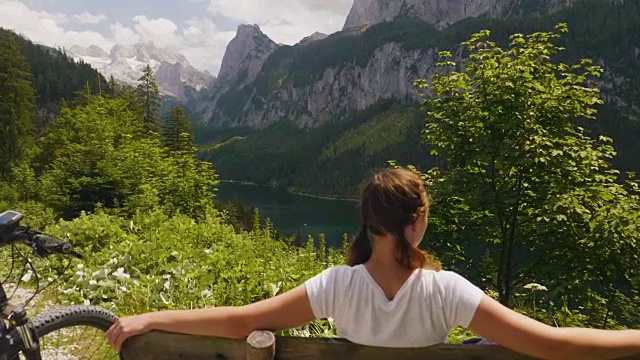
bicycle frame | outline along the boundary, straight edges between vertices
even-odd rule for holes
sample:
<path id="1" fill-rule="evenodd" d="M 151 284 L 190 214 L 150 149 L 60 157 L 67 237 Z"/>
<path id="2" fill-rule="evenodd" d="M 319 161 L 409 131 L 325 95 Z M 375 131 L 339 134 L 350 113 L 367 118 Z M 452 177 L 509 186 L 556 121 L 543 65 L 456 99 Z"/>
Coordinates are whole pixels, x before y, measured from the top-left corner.
<path id="1" fill-rule="evenodd" d="M 3 284 L 0 284 L 0 360 L 12 360 L 17 359 L 17 354 L 10 353 L 16 349 L 20 349 L 27 360 L 41 360 L 39 340 L 33 327 L 22 304 L 16 305 L 9 303 Z"/>
<path id="2" fill-rule="evenodd" d="M 4 286 L 0 282 L 0 360 L 18 360 L 20 352 L 28 360 L 42 360 L 40 339 L 38 335 L 40 330 L 36 331 L 38 321 L 41 317 L 36 317 L 32 322 L 28 317 L 24 304 L 10 304 Z M 75 251 L 70 243 L 19 224 L 23 216 L 20 212 L 10 210 L 0 213 L 0 246 L 18 243 L 30 247 L 34 255 L 43 258 L 53 254 L 68 255 L 79 259 L 83 258 L 82 254 Z M 111 323 L 116 316 L 102 314 L 103 317 L 98 316 L 100 319 Z"/>

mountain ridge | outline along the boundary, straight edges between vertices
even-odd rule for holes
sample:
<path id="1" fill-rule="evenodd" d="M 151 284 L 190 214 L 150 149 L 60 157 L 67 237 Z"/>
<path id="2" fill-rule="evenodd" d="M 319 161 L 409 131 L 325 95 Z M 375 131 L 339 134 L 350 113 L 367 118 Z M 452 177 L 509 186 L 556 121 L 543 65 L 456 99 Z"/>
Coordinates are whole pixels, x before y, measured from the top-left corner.
<path id="1" fill-rule="evenodd" d="M 539 12 L 546 13 L 570 5 L 573 0 L 482 0 L 359 0 L 355 0 L 345 22 L 343 30 L 368 24 L 373 25 L 394 20 L 401 16 L 416 17 L 441 30 L 464 19 L 483 16 L 496 17 L 503 17 Z"/>
<path id="2" fill-rule="evenodd" d="M 135 85 L 140 77 L 145 66 L 150 65 L 156 76 L 159 89 L 163 94 L 184 102 L 188 101 L 185 87 L 189 87 L 199 91 L 210 87 L 216 79 L 207 71 L 201 71 L 192 66 L 184 55 L 172 52 L 167 49 L 158 48 L 153 42 L 148 41 L 129 45 L 116 44 L 108 52 L 94 44 L 86 48 L 75 45 L 66 50 L 70 56 L 83 61 L 91 65 L 107 77 L 113 76 L 117 80 L 130 85 Z"/>
<path id="3" fill-rule="evenodd" d="M 204 122 L 198 127 L 211 134 L 243 134 L 244 138 L 203 155 L 218 165 L 220 172 L 238 179 L 264 183 L 277 183 L 329 194 L 338 190 L 351 196 L 350 187 L 339 189 L 329 187 L 345 181 L 337 177 L 347 177 L 353 170 L 342 167 L 340 161 L 353 164 L 369 162 L 373 155 L 381 167 L 392 156 L 388 149 L 381 149 L 375 154 L 366 154 L 358 148 L 342 147 L 350 149 L 331 160 L 335 169 L 343 169 L 338 174 L 325 168 L 330 180 L 313 179 L 311 171 L 329 163 L 320 157 L 324 148 L 330 148 L 335 140 L 319 129 L 331 126 L 347 131 L 360 125 L 348 125 L 350 116 L 360 113 L 369 113 L 369 119 L 375 119 L 381 111 L 369 111 L 382 101 L 393 101 L 403 106 L 418 107 L 420 98 L 412 80 L 433 76 L 438 50 L 449 50 L 461 55 L 460 43 L 477 31 L 488 29 L 492 31 L 492 38 L 504 45 L 510 34 L 552 30 L 558 22 L 568 23 L 569 31 L 558 43 L 567 49 L 560 54 L 559 60 L 574 62 L 586 57 L 605 67 L 605 72 L 599 85 L 607 104 L 600 109 L 600 121 L 588 125 L 594 134 L 603 134 L 614 138 L 619 155 L 616 164 L 623 170 L 637 171 L 639 167 L 635 156 L 640 150 L 640 145 L 636 140 L 640 135 L 640 90 L 634 84 L 640 83 L 640 41 L 629 34 L 640 33 L 640 0 L 617 2 L 598 0 L 584 0 L 542 16 L 533 12 L 529 15 L 504 18 L 479 17 L 463 20 L 442 30 L 419 19 L 403 16 L 393 21 L 355 27 L 303 45 L 280 46 L 268 56 L 253 81 L 226 81 L 198 107 Z M 323 145 L 307 149 L 305 144 L 296 142 L 301 148 L 283 147 L 295 136 L 308 136 L 305 131 L 325 138 Z M 237 168 L 227 159 L 232 159 L 244 169 L 255 166 L 265 170 L 261 176 L 247 179 L 240 176 L 247 172 Z M 210 138 L 199 136 L 201 142 L 225 141 L 217 135 Z M 276 163 L 287 163 L 295 169 L 284 171 Z M 298 152 L 308 154 L 302 159 L 292 160 Z M 417 147 L 415 141 L 404 146 Z M 282 131 L 285 123 L 289 130 Z M 252 152 L 265 154 L 260 157 Z"/>

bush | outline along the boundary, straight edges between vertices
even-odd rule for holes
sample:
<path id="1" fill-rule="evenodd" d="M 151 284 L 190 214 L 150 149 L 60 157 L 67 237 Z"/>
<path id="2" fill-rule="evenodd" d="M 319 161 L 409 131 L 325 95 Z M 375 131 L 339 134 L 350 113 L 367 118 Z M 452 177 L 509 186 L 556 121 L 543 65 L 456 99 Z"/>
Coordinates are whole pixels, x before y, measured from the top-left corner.
<path id="1" fill-rule="evenodd" d="M 84 214 L 71 221 L 61 221 L 46 228 L 47 233 L 71 240 L 80 252 L 86 255 L 85 259 L 66 269 L 60 258 L 54 257 L 37 262 L 38 274 L 41 278 L 62 276 L 57 295 L 59 303 L 93 304 L 103 306 L 122 316 L 158 310 L 242 305 L 261 300 L 289 290 L 330 266 L 344 261 L 340 250 L 317 251 L 312 245 L 301 248 L 292 246 L 275 238 L 270 228 L 239 233 L 223 222 L 216 210 L 208 210 L 200 222 L 183 215 L 169 216 L 158 210 L 138 214 L 129 219 L 99 211 L 94 214 Z M 330 336 L 335 333 L 329 321 L 318 321 L 287 334 Z"/>

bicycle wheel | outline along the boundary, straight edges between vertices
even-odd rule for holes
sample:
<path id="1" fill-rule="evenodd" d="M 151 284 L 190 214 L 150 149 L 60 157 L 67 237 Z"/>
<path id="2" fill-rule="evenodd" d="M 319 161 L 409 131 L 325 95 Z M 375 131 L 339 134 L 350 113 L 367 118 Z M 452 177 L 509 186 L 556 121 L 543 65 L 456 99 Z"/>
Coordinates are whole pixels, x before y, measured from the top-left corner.
<path id="1" fill-rule="evenodd" d="M 116 315 L 105 309 L 94 306 L 71 306 L 50 311 L 33 319 L 32 321 L 40 341 L 41 356 L 43 360 L 57 360 L 66 359 L 70 360 L 99 359 L 120 359 L 119 354 L 109 346 L 106 336 L 106 332 L 117 319 Z"/>

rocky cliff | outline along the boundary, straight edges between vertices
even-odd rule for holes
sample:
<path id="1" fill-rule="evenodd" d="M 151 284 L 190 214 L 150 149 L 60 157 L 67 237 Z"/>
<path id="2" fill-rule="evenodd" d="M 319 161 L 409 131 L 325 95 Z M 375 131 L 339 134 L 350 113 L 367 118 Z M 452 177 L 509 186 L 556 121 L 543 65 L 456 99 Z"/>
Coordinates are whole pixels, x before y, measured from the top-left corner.
<path id="1" fill-rule="evenodd" d="M 236 35 L 228 45 L 222 61 L 220 70 L 216 81 L 208 91 L 208 96 L 198 105 L 197 110 L 201 113 L 205 123 L 212 124 L 209 120 L 217 116 L 218 108 L 227 105 L 220 102 L 220 97 L 239 88 L 252 84 L 260 73 L 265 62 L 280 46 L 263 33 L 258 25 L 249 25 L 243 24 L 238 26 Z"/>
<path id="2" fill-rule="evenodd" d="M 259 84 L 253 83 L 240 87 L 221 95 L 211 112 L 211 123 L 215 126 L 247 126 L 253 128 L 264 128 L 280 120 L 294 120 L 300 127 L 315 127 L 326 121 L 342 114 L 366 109 L 381 99 L 391 98 L 408 99 L 417 97 L 417 90 L 411 82 L 416 79 L 430 76 L 436 57 L 436 50 L 408 50 L 398 43 L 391 42 L 383 45 L 373 51 L 370 58 L 363 64 L 352 62 L 326 68 L 316 79 L 309 79 L 309 83 L 303 86 L 296 86 L 293 77 L 285 74 L 277 74 L 282 77 L 269 84 L 269 76 L 262 74 L 258 80 Z"/>
<path id="3" fill-rule="evenodd" d="M 458 49 L 457 44 L 467 39 L 471 33 L 485 28 L 486 20 L 477 18 L 443 30 L 437 26 L 485 14 L 496 14 L 507 11 L 520 14 L 555 11 L 569 4 L 569 0 L 542 0 L 530 1 L 516 0 L 355 0 L 352 11 L 347 21 L 348 29 L 328 36 L 318 36 L 312 41 L 303 41 L 293 46 L 278 46 L 262 33 L 257 26 L 240 26 L 236 37 L 229 45 L 218 81 L 209 99 L 199 107 L 205 122 L 213 126 L 263 128 L 282 120 L 291 120 L 303 127 L 315 127 L 329 120 L 338 120 L 352 113 L 366 109 L 381 100 L 394 98 L 406 103 L 419 100 L 413 82 L 419 78 L 429 78 L 433 72 L 437 53 L 441 49 Z M 551 30 L 556 22 L 572 16 L 571 10 L 545 17 L 548 24 L 543 30 Z M 497 31 L 509 28 L 511 33 L 520 31 L 518 21 L 492 22 Z M 538 15 L 523 18 L 529 27 L 539 27 Z M 378 24 L 374 25 L 361 24 L 367 19 Z"/>
<path id="4" fill-rule="evenodd" d="M 238 27 L 236 35 L 228 45 L 222 61 L 218 77 L 220 81 L 229 82 L 242 73 L 246 77 L 242 81 L 250 82 L 254 80 L 266 60 L 279 46 L 262 32 L 258 25 L 247 25 L 243 24 Z"/>
<path id="5" fill-rule="evenodd" d="M 537 12 L 547 12 L 570 4 L 570 0 L 533 0 L 529 1 L 523 0 L 355 0 L 344 25 L 344 29 L 365 25 L 372 25 L 393 20 L 399 17 L 416 17 L 441 29 L 465 19 L 483 16 L 502 17 Z"/>

